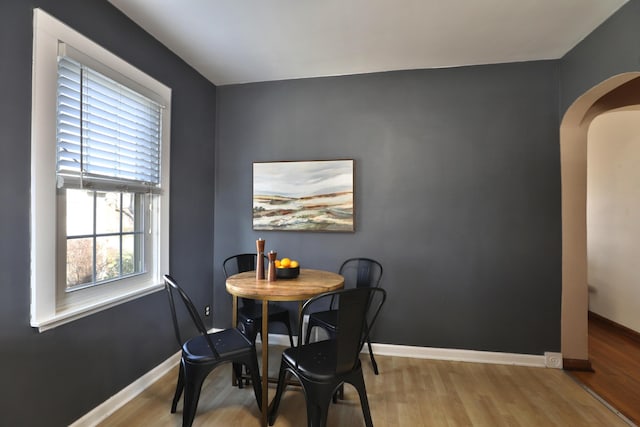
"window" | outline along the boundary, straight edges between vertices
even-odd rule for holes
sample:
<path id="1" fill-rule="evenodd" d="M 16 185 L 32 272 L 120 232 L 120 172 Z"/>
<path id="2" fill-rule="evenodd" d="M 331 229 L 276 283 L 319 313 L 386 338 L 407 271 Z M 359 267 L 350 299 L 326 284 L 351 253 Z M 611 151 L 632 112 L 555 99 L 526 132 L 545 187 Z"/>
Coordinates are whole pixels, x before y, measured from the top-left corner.
<path id="1" fill-rule="evenodd" d="M 147 267 L 144 258 L 144 222 L 144 205 L 145 195 L 137 193 L 114 192 L 74 189 L 65 189 L 58 205 L 59 216 L 66 217 L 66 230 L 59 235 L 66 236 L 66 250 L 57 254 L 59 267 L 66 270 L 65 293 L 95 285 L 103 284 L 145 272 Z"/>
<path id="2" fill-rule="evenodd" d="M 31 280 L 31 325 L 42 331 L 163 288 L 161 277 L 168 269 L 169 143 L 170 89 L 146 75 L 37 8 L 34 12 L 34 56 L 33 79 L 31 216 L 31 247 L 32 257 Z"/>

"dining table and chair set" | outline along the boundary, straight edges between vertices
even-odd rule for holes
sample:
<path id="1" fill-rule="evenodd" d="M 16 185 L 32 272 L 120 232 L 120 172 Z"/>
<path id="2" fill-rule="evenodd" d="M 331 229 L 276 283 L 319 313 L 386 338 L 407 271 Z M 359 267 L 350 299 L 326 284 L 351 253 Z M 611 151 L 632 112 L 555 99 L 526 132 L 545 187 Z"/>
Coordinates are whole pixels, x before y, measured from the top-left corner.
<path id="1" fill-rule="evenodd" d="M 386 291 L 379 286 L 383 270 L 380 262 L 367 258 L 352 258 L 343 262 L 337 273 L 321 270 L 300 268 L 297 276 L 287 279 L 269 279 L 256 273 L 263 266 L 260 253 L 244 253 L 231 256 L 223 261 L 226 291 L 232 296 L 232 327 L 218 332 L 208 332 L 198 312 L 189 297 L 171 276 L 165 275 L 165 288 L 168 294 L 176 338 L 182 350 L 175 395 L 171 407 L 171 413 L 176 412 L 180 397 L 184 392 L 183 411 L 183 427 L 191 426 L 196 415 L 198 400 L 204 379 L 220 364 L 232 363 L 232 385 L 242 388 L 251 386 L 261 415 L 261 426 L 274 425 L 281 405 L 281 397 L 289 385 L 302 390 L 306 401 L 308 426 L 326 426 L 330 404 L 344 398 L 343 389 L 345 383 L 352 385 L 357 391 L 366 427 L 373 427 L 359 354 L 366 343 L 374 372 L 379 373 L 371 345 L 369 333 L 386 299 Z M 281 323 L 288 333 L 290 347 L 282 352 L 278 378 L 269 378 L 269 325 Z M 176 300 L 181 300 L 200 334 L 184 341 L 176 311 Z M 288 310 L 277 303 L 298 302 L 297 343 L 294 342 L 293 327 Z M 274 399 L 269 403 L 269 380 L 277 384 Z M 259 334 L 261 345 L 261 362 L 259 365 L 256 343 Z M 321 337 L 311 335 L 319 330 L 325 331 Z"/>

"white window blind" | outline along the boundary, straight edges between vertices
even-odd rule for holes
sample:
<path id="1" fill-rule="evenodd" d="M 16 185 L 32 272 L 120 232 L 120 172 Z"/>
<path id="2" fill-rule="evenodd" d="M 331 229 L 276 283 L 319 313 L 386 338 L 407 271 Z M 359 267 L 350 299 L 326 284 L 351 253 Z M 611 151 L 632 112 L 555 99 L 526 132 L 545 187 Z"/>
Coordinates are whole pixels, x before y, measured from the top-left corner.
<path id="1" fill-rule="evenodd" d="M 162 107 L 156 102 L 67 56 L 59 56 L 58 61 L 57 118 L 57 171 L 58 187 L 91 187 L 103 189 L 116 189 L 122 191 L 157 191 L 160 185 L 161 119 Z"/>

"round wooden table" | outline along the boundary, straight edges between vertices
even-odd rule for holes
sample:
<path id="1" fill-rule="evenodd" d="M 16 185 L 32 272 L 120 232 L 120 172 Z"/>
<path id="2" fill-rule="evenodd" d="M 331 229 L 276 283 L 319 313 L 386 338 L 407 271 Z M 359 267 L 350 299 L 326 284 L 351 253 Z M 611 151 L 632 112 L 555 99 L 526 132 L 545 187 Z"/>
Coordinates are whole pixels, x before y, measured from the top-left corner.
<path id="1" fill-rule="evenodd" d="M 303 301 L 323 293 L 340 289 L 344 286 L 344 277 L 338 274 L 326 271 L 309 269 L 301 269 L 298 277 L 293 279 L 279 279 L 275 281 L 257 280 L 255 271 L 244 272 L 233 275 L 226 279 L 226 289 L 233 297 L 232 322 L 234 328 L 237 324 L 237 297 L 259 300 L 263 301 L 262 308 L 262 328 L 261 332 L 262 346 L 262 425 L 267 427 L 268 405 L 268 301 Z"/>

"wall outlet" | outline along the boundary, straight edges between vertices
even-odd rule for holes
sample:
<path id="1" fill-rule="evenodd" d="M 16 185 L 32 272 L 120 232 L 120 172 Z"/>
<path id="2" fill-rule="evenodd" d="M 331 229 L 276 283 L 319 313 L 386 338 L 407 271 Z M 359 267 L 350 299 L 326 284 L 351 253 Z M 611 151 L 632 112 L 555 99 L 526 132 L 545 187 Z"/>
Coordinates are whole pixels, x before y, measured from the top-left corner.
<path id="1" fill-rule="evenodd" d="M 211 313 L 211 310 L 210 305 L 206 305 L 204 309 L 204 313 L 205 317 L 209 317 Z"/>
<path id="2" fill-rule="evenodd" d="M 545 359 L 545 366 L 548 368 L 562 369 L 563 367 L 562 358 L 562 354 L 560 353 L 550 352 L 546 352 L 544 353 Z"/>

